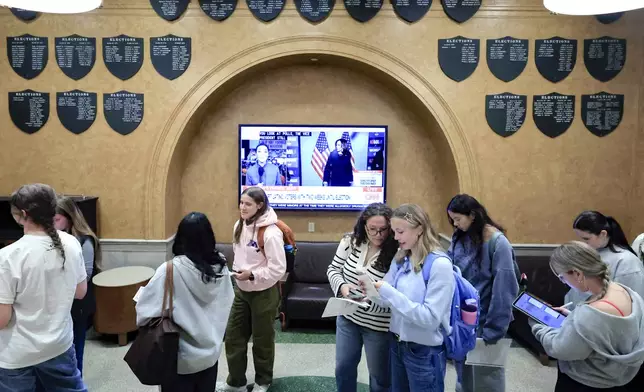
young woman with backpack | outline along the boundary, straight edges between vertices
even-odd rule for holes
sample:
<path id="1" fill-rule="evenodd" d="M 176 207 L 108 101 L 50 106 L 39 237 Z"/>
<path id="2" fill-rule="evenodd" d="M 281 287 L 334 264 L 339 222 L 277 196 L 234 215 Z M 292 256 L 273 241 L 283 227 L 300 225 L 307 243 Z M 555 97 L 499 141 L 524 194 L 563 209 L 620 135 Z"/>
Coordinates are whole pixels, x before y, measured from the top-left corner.
<path id="1" fill-rule="evenodd" d="M 54 225 L 57 230 L 63 231 L 76 237 L 81 244 L 88 284 L 87 296 L 80 300 L 74 300 L 71 311 L 73 324 L 74 340 L 74 347 L 79 371 L 83 374 L 83 362 L 86 332 L 90 326 L 91 318 L 94 314 L 96 307 L 94 291 L 91 283 L 93 276 L 99 273 L 101 266 L 101 253 L 99 239 L 89 226 L 81 211 L 71 198 L 62 196 L 57 199 L 56 215 L 54 217 Z"/>
<path id="2" fill-rule="evenodd" d="M 518 293 L 518 273 L 511 244 L 505 236 L 503 228 L 492 220 L 483 206 L 472 196 L 462 194 L 454 197 L 447 206 L 448 219 L 455 228 L 448 253 L 455 265 L 460 268 L 463 276 L 478 290 L 480 298 L 480 310 L 478 335 L 488 344 L 494 344 L 504 337 L 512 320 L 512 304 Z M 501 392 L 505 391 L 505 379 L 504 368 L 484 367 L 473 367 L 459 361 L 455 364 L 457 372 L 457 392 L 472 392 L 476 390 Z"/>
<path id="3" fill-rule="evenodd" d="M 245 392 L 247 383 L 246 374 L 248 341 L 253 337 L 253 359 L 255 367 L 255 384 L 252 392 L 266 392 L 272 383 L 275 351 L 275 333 L 273 325 L 279 304 L 279 293 L 277 284 L 286 271 L 286 258 L 284 244 L 284 233 L 277 227 L 278 219 L 276 214 L 270 206 L 266 193 L 260 187 L 251 187 L 244 190 L 240 198 L 240 219 L 234 224 L 233 247 L 234 254 L 233 273 L 236 283 L 235 296 L 226 331 L 225 345 L 229 374 L 225 383 L 218 383 L 216 391 L 237 392 Z M 264 226 L 263 250 L 259 247 L 258 232 Z"/>
<path id="4" fill-rule="evenodd" d="M 448 257 L 442 252 L 438 237 L 426 213 L 419 205 L 405 204 L 394 210 L 391 221 L 392 228 L 400 249 L 383 280 L 373 283 L 379 294 L 379 298 L 369 298 L 378 304 L 392 309 L 390 328 L 391 334 L 390 359 L 391 363 L 391 392 L 443 392 L 446 367 L 446 352 L 444 332 L 451 333 L 450 320 L 452 300 L 456 286 L 452 264 Z M 423 269 L 425 263 L 431 267 L 426 281 Z"/>
<path id="5" fill-rule="evenodd" d="M 339 243 L 335 256 L 328 268 L 327 273 L 332 290 L 338 297 L 351 298 L 352 293 L 359 287 L 358 276 L 365 274 L 375 281 L 383 279 L 399 246 L 391 230 L 392 209 L 383 203 L 373 203 L 366 207 L 357 219 L 352 233 L 344 236 Z M 352 314 L 336 317 L 336 366 L 335 373 L 338 392 L 356 392 L 357 388 L 358 367 L 364 346 L 369 374 L 370 392 L 388 392 L 390 388 L 389 339 L 388 333 L 391 314 L 389 309 L 373 304 L 367 309 L 359 309 Z"/>

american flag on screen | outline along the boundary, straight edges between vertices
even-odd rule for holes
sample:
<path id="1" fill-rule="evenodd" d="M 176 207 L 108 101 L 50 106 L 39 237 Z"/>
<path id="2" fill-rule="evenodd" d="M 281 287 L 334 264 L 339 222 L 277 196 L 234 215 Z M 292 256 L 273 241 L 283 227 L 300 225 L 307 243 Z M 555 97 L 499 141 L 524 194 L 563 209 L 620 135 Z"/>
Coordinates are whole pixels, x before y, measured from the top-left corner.
<path id="1" fill-rule="evenodd" d="M 320 132 L 312 155 L 311 165 L 321 180 L 324 178 L 324 171 L 330 152 L 327 138 L 325 132 Z"/>
<path id="2" fill-rule="evenodd" d="M 358 171 L 355 166 L 355 158 L 353 153 L 351 144 L 351 140 L 349 132 L 343 132 L 343 134 L 341 138 L 342 139 L 346 141 L 347 148 L 351 153 L 351 159 L 352 169 L 354 173 Z"/>

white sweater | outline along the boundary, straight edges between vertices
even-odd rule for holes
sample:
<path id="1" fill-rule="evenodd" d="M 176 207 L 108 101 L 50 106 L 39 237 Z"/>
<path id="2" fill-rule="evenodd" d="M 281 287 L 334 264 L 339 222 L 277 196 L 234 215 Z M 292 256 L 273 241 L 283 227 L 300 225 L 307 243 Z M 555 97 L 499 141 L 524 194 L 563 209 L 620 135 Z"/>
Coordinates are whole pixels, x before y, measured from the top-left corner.
<path id="1" fill-rule="evenodd" d="M 173 259 L 173 279 L 174 287 L 173 320 L 181 329 L 178 359 L 178 374 L 191 374 L 199 372 L 214 366 L 218 360 L 221 353 L 223 339 L 234 296 L 230 274 L 226 266 L 222 268 L 221 275 L 215 281 L 205 284 L 201 278 L 201 273 L 186 256 L 178 256 Z M 156 271 L 155 275 L 141 291 L 136 305 L 137 319 L 137 326 L 145 325 L 153 318 L 160 317 L 163 298 L 167 266 L 165 262 Z"/>

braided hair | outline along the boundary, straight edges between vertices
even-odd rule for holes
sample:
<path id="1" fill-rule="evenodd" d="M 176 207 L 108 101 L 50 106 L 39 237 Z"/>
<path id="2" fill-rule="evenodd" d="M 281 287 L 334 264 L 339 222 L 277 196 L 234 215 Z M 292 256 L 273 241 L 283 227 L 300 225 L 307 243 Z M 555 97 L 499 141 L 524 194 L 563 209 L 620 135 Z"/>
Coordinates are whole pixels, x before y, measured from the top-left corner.
<path id="1" fill-rule="evenodd" d="M 54 246 L 63 258 L 63 269 L 65 261 L 65 251 L 58 233 L 54 226 L 54 218 L 56 211 L 57 199 L 53 188 L 45 184 L 28 184 L 22 186 L 12 194 L 10 204 L 12 209 L 12 213 L 16 215 L 22 215 L 41 228 L 51 239 Z"/>
<path id="2" fill-rule="evenodd" d="M 550 259 L 550 265 L 553 270 L 558 273 L 574 271 L 578 271 L 582 273 L 587 277 L 598 278 L 602 280 L 602 290 L 598 299 L 603 298 L 607 293 L 611 280 L 608 265 L 603 262 L 598 252 L 584 242 L 576 241 L 571 241 L 556 248 L 553 253 Z"/>

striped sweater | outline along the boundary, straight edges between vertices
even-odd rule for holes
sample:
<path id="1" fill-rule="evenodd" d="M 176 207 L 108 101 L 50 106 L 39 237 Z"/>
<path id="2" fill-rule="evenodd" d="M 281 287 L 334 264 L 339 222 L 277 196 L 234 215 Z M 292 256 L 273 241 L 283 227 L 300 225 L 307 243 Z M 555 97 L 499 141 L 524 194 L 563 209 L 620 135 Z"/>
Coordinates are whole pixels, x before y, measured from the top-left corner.
<path id="1" fill-rule="evenodd" d="M 353 247 L 349 236 L 344 236 L 339 245 L 334 258 L 327 271 L 327 275 L 332 289 L 336 296 L 340 296 L 340 289 L 343 284 L 351 284 L 357 287 L 359 283 L 358 278 L 358 270 L 364 270 L 365 259 L 368 248 L 368 243 L 363 244 L 358 247 Z M 359 309 L 355 312 L 344 317 L 358 325 L 375 331 L 384 332 L 388 332 L 391 317 L 389 309 L 372 303 L 368 309 Z M 369 276 L 375 281 L 383 279 L 386 273 L 376 270 L 372 265 L 377 259 L 379 253 L 376 253 L 369 261 L 366 271 Z"/>

